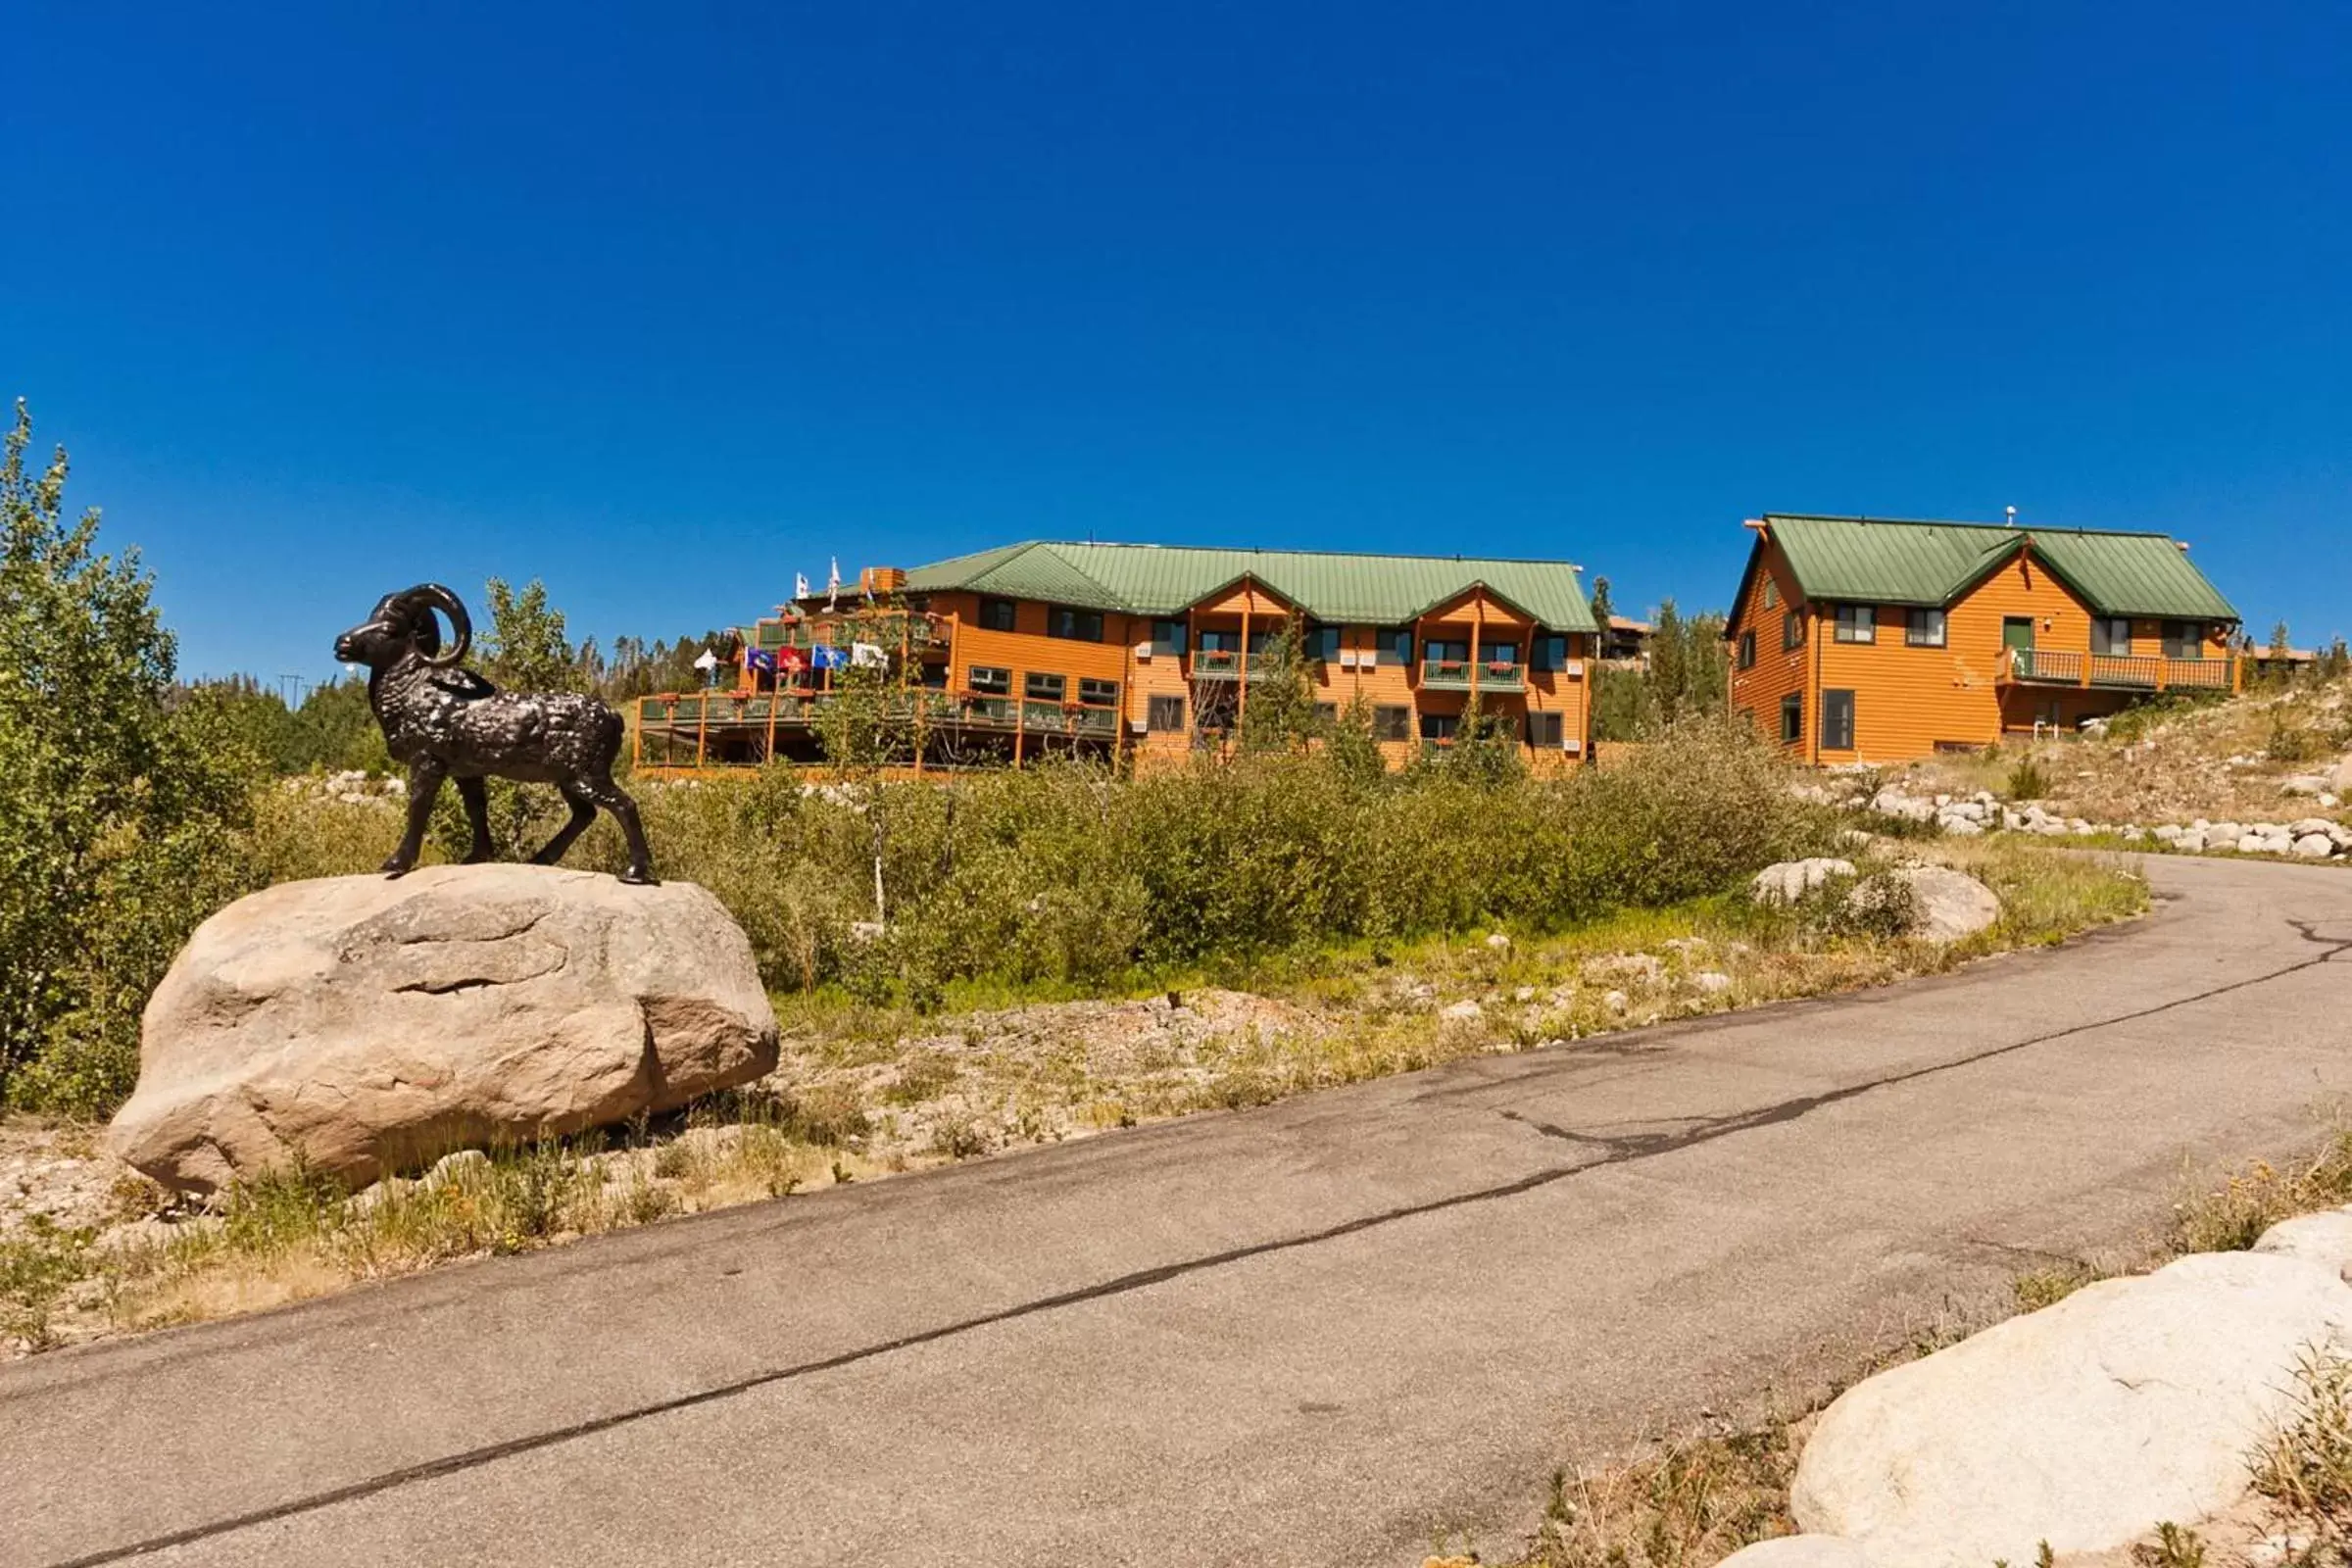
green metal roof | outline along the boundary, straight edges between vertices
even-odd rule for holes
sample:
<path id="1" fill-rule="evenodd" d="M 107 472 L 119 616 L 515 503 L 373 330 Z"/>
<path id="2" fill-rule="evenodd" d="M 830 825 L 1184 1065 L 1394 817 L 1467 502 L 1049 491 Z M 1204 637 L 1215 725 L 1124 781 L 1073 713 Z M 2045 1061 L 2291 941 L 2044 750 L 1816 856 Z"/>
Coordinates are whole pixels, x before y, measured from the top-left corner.
<path id="1" fill-rule="evenodd" d="M 1771 537 L 1780 544 L 1807 600 L 1927 606 L 1946 606 L 2025 545 L 2098 614 L 2236 621 L 2239 615 L 2169 535 L 2135 533 L 1938 521 L 1770 514 L 1763 518 Z"/>
<path id="2" fill-rule="evenodd" d="M 1597 632 L 1576 566 L 1560 562 L 1042 542 L 1004 547 L 918 567 L 907 574 L 907 592 L 966 591 L 1138 614 L 1173 615 L 1249 576 L 1315 620 L 1330 623 L 1392 624 L 1405 622 L 1480 584 L 1554 631 Z"/>

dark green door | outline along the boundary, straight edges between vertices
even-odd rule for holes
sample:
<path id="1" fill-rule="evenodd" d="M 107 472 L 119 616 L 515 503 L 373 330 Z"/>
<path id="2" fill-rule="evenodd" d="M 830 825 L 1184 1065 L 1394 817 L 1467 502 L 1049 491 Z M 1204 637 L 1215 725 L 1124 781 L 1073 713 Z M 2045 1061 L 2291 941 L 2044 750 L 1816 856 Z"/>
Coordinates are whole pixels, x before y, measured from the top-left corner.
<path id="1" fill-rule="evenodd" d="M 2034 622 L 2031 616 L 2013 616 L 2003 618 L 2003 645 L 2006 649 L 2030 651 L 2034 647 Z"/>

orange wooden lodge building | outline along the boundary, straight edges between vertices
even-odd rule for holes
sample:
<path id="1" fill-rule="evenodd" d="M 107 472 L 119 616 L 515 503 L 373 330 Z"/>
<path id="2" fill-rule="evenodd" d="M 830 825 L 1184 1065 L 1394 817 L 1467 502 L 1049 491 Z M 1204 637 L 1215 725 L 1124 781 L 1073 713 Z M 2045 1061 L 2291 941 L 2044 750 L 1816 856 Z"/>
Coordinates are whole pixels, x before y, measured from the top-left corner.
<path id="1" fill-rule="evenodd" d="M 1748 525 L 1756 534 L 1727 631 L 1732 651 L 1732 706 L 1765 735 L 1805 760 L 1820 763 L 1895 761 L 1942 750 L 1979 749 L 2011 734 L 2073 728 L 2159 692 L 2238 690 L 2243 664 L 2231 651 L 2240 616 L 2186 557 L 2186 546 L 2161 534 L 1806 515 L 1769 515 Z"/>
<path id="2" fill-rule="evenodd" d="M 890 702 L 911 736 L 899 766 L 909 774 L 1073 755 L 1147 764 L 1224 747 L 1239 728 L 1273 639 L 1293 628 L 1303 645 L 1319 716 L 1335 716 L 1361 699 L 1392 767 L 1423 749 L 1449 746 L 1468 710 L 1500 715 L 1539 768 L 1592 757 L 1591 664 L 1598 632 L 1575 565 L 1566 563 L 1093 544 L 1023 543 L 913 569 L 869 568 L 856 590 L 805 596 L 746 628 L 733 688 L 640 699 L 634 756 L 640 769 L 657 775 L 823 759 L 818 717 L 845 670 L 862 663 L 884 672 Z"/>

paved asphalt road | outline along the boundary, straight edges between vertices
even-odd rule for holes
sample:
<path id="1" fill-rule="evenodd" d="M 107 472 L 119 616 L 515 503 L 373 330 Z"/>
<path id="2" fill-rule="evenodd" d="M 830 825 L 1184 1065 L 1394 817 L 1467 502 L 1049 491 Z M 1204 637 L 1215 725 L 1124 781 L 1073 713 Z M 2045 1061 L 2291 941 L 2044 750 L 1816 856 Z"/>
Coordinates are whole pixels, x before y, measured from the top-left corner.
<path id="1" fill-rule="evenodd" d="M 1412 1564 L 1439 1539 L 1507 1547 L 1530 1526 L 1550 1470 L 1807 1383 L 1959 1295 L 1994 1289 L 2046 1256 L 2127 1249 L 2158 1227 L 2186 1163 L 2296 1151 L 2352 1078 L 2342 1020 L 2352 985 L 2352 876 L 2320 868 L 2152 858 L 2160 910 L 2137 925 L 1927 982 L 1454 1066 L 1303 1099 L 444 1270 L 299 1308 L 0 1367 L 0 1563 L 394 1564 Z"/>

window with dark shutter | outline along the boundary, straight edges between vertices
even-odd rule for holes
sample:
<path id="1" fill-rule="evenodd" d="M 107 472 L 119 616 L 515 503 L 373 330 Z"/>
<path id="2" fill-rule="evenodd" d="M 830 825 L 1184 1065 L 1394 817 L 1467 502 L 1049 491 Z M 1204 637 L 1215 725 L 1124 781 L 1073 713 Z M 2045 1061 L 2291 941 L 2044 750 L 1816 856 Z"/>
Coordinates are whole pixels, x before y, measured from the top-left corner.
<path id="1" fill-rule="evenodd" d="M 1083 704 L 1100 707 L 1115 707 L 1118 701 L 1119 687 L 1118 682 L 1097 678 L 1081 678 L 1079 684 L 1079 699 Z"/>
<path id="2" fill-rule="evenodd" d="M 1156 655 L 1181 657 L 1187 650 L 1187 626 L 1184 620 L 1162 619 L 1152 622 L 1152 650 Z"/>
<path id="3" fill-rule="evenodd" d="M 1025 678 L 1025 698 L 1030 701 L 1058 703 L 1064 699 L 1066 692 L 1066 678 L 1062 674 L 1053 673 L 1031 672 Z"/>
<path id="4" fill-rule="evenodd" d="M 1185 698 L 1180 695 L 1152 695 L 1148 701 L 1148 726 L 1153 732 L 1181 732 L 1185 727 Z"/>
<path id="5" fill-rule="evenodd" d="M 1563 714 L 1551 711 L 1539 711 L 1527 713 L 1528 744 L 1535 748 L 1556 750 L 1561 747 L 1563 735 Z"/>
<path id="6" fill-rule="evenodd" d="M 1740 637 L 1738 661 L 1739 668 L 1745 669 L 1753 668 L 1757 661 L 1756 636 L 1753 630 L 1742 631 Z"/>
<path id="7" fill-rule="evenodd" d="M 978 607 L 978 623 L 982 630 L 1009 632 L 1015 630 L 1015 603 L 1008 599 L 982 598 Z"/>
<path id="8" fill-rule="evenodd" d="M 1803 740 L 1801 696 L 1792 693 L 1784 697 L 1781 702 L 1781 740 L 1784 745 L 1793 745 Z"/>

